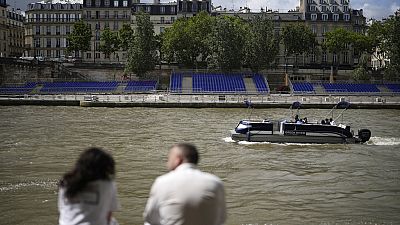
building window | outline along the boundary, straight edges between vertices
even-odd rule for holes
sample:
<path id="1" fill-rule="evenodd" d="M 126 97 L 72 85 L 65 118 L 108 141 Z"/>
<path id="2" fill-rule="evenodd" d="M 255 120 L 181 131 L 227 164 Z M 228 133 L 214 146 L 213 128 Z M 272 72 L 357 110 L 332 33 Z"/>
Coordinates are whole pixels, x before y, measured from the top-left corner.
<path id="1" fill-rule="evenodd" d="M 348 52 L 344 52 L 344 63 L 348 64 L 349 62 L 349 56 Z"/>
<path id="2" fill-rule="evenodd" d="M 174 14 L 175 14 L 176 10 L 175 11 L 175 6 L 172 6 L 171 9 L 171 13 Z"/>
<path id="3" fill-rule="evenodd" d="M 316 62 L 316 56 L 313 52 L 313 54 L 311 54 L 311 62 L 314 63 Z"/>
<path id="4" fill-rule="evenodd" d="M 109 16 L 109 11 L 105 11 L 105 18 L 107 18 L 108 20 Z"/>
<path id="5" fill-rule="evenodd" d="M 110 5 L 110 0 L 104 0 L 104 5 L 105 7 L 109 7 Z"/>
<path id="6" fill-rule="evenodd" d="M 171 23 L 174 23 L 175 21 L 175 17 L 171 17 Z"/>
<path id="7" fill-rule="evenodd" d="M 321 10 L 322 12 L 326 12 L 327 10 L 327 6 L 323 5 L 322 7 L 321 5 Z"/>
<path id="8" fill-rule="evenodd" d="M 91 11 L 87 11 L 86 14 L 87 14 L 87 18 L 90 19 L 91 17 Z"/>
<path id="9" fill-rule="evenodd" d="M 160 27 L 160 33 L 163 33 L 165 29 L 164 27 Z"/>
<path id="10" fill-rule="evenodd" d="M 165 23 L 165 21 L 164 17 L 160 17 L 160 23 L 163 24 Z"/>
<path id="11" fill-rule="evenodd" d="M 109 21 L 105 21 L 104 28 L 109 28 Z"/>
<path id="12" fill-rule="evenodd" d="M 119 5 L 119 1 L 114 1 L 114 7 L 118 7 Z"/>
<path id="13" fill-rule="evenodd" d="M 91 0 L 86 0 L 86 7 L 90 7 L 91 5 Z"/>
<path id="14" fill-rule="evenodd" d="M 322 29 L 322 34 L 325 35 L 328 31 L 328 27 L 327 26 L 323 26 Z"/>
<path id="15" fill-rule="evenodd" d="M 150 6 L 146 6 L 146 12 L 150 12 L 151 11 L 151 7 Z"/>
<path id="16" fill-rule="evenodd" d="M 317 19 L 317 14 L 311 14 L 311 20 L 316 21 Z"/>
<path id="17" fill-rule="evenodd" d="M 333 56 L 333 63 L 337 63 L 337 54 L 334 53 Z"/>
<path id="18" fill-rule="evenodd" d="M 315 5 L 311 5 L 310 7 L 310 11 L 313 12 L 317 11 L 316 10 L 316 6 Z"/>
<path id="19" fill-rule="evenodd" d="M 56 26 L 56 35 L 60 35 L 60 26 Z"/>
<path id="20" fill-rule="evenodd" d="M 52 58 L 51 54 L 51 50 L 47 50 L 47 56 L 48 58 Z"/>
<path id="21" fill-rule="evenodd" d="M 118 18 L 118 11 L 114 11 L 114 18 Z"/>
<path id="22" fill-rule="evenodd" d="M 348 6 L 346 5 L 344 6 L 343 7 L 343 12 L 348 12 Z"/>
<path id="23" fill-rule="evenodd" d="M 316 25 L 312 25 L 312 31 L 315 35 L 316 34 L 318 33 L 317 26 Z"/>
<path id="24" fill-rule="evenodd" d="M 128 6 L 128 2 L 129 1 L 125 0 L 123 2 L 123 7 L 127 7 Z"/>
<path id="25" fill-rule="evenodd" d="M 339 19 L 339 15 L 337 14 L 333 14 L 333 19 L 334 21 L 338 21 Z"/>
<path id="26" fill-rule="evenodd" d="M 51 44 L 51 38 L 47 38 L 46 41 L 46 47 L 48 48 L 52 47 Z"/>
<path id="27" fill-rule="evenodd" d="M 328 19 L 328 14 L 322 14 L 322 19 L 323 21 L 327 21 Z"/>
<path id="28" fill-rule="evenodd" d="M 40 26 L 36 26 L 35 29 L 35 33 L 36 35 L 40 35 Z"/>
<path id="29" fill-rule="evenodd" d="M 166 7 L 162 6 L 160 8 L 160 13 L 163 14 L 165 13 L 165 8 Z"/>
<path id="30" fill-rule="evenodd" d="M 344 14 L 344 19 L 345 21 L 349 21 L 350 19 L 350 15 L 348 14 Z"/>
<path id="31" fill-rule="evenodd" d="M 113 29 L 116 30 L 120 29 L 119 28 L 119 24 L 118 21 L 114 21 Z"/>
<path id="32" fill-rule="evenodd" d="M 123 18 L 128 18 L 127 13 L 127 11 L 123 11 Z"/>
<path id="33" fill-rule="evenodd" d="M 62 39 L 58 38 L 56 40 L 56 47 L 61 47 L 61 40 Z"/>
<path id="34" fill-rule="evenodd" d="M 91 59 L 92 58 L 91 53 L 87 53 L 86 56 L 86 58 Z"/>
<path id="35" fill-rule="evenodd" d="M 96 53 L 95 56 L 96 59 L 99 59 L 100 57 L 100 53 Z"/>
<path id="36" fill-rule="evenodd" d="M 47 35 L 51 35 L 51 26 L 47 26 L 46 29 L 46 33 Z"/>
<path id="37" fill-rule="evenodd" d="M 322 54 L 322 62 L 326 63 L 327 61 L 327 54 L 328 53 L 324 52 Z"/>
<path id="38" fill-rule="evenodd" d="M 61 54 L 60 55 L 60 50 L 56 50 L 56 57 L 59 58 Z"/>
<path id="39" fill-rule="evenodd" d="M 98 41 L 100 40 L 100 32 L 98 31 L 96 31 L 95 36 L 95 40 Z M 97 48 L 96 49 L 97 51 Z"/>
<path id="40" fill-rule="evenodd" d="M 338 10 L 337 11 L 337 6 L 333 5 L 335 6 L 332 6 L 332 12 L 337 12 Z"/>

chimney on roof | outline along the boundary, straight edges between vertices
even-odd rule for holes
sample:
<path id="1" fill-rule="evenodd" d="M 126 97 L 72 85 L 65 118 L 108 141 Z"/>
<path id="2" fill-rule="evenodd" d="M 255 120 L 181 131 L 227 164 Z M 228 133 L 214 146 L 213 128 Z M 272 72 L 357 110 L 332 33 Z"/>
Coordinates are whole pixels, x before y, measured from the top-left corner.
<path id="1" fill-rule="evenodd" d="M 154 4 L 160 4 L 160 0 L 154 0 Z"/>

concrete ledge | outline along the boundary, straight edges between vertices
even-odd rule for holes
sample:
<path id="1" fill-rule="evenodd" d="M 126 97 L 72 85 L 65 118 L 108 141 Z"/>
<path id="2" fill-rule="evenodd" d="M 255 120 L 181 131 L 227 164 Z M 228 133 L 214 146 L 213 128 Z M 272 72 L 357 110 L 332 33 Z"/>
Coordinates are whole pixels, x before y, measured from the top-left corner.
<path id="1" fill-rule="evenodd" d="M 245 105 L 242 103 L 169 103 L 148 103 L 144 102 L 140 103 L 130 102 L 97 102 L 81 101 L 80 104 L 81 107 L 139 107 L 167 108 L 245 108 Z M 352 103 L 350 108 L 353 109 L 400 109 L 400 103 L 398 104 L 382 103 L 378 104 L 364 103 Z M 258 104 L 253 104 L 254 108 L 289 108 L 291 105 L 291 103 L 262 103 Z M 302 109 L 330 109 L 337 104 L 324 104 L 306 103 L 302 103 Z"/>
<path id="2" fill-rule="evenodd" d="M 13 100 L 7 99 L 0 99 L 0 106 L 17 106 L 28 105 L 47 106 L 80 106 L 79 101 L 67 100 L 33 100 L 15 99 L 11 99 Z"/>

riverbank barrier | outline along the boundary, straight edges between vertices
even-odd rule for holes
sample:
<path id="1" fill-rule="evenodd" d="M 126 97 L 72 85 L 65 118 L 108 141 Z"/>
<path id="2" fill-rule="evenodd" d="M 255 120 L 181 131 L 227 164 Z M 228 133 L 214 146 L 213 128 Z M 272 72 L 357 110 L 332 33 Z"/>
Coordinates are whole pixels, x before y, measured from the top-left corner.
<path id="1" fill-rule="evenodd" d="M 250 101 L 255 108 L 288 108 L 293 102 L 298 101 L 302 103 L 302 108 L 331 108 L 337 103 L 341 101 L 347 101 L 351 103 L 351 108 L 368 109 L 400 109 L 400 96 L 341 96 L 292 95 L 203 95 L 180 95 L 165 93 L 158 93 L 154 94 L 111 95 L 35 95 L 13 96 L 0 96 L 0 106 L 7 106 L 29 105 L 52 106 L 69 106 L 92 107 L 144 107 L 167 108 L 241 108 L 245 107 L 244 100 Z"/>

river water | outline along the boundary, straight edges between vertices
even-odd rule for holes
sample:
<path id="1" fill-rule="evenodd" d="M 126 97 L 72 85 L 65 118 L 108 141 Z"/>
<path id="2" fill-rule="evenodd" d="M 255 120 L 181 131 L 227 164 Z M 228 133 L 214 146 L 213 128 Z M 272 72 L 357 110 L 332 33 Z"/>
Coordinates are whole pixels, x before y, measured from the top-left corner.
<path id="1" fill-rule="evenodd" d="M 57 224 L 57 182 L 64 172 L 70 169 L 80 152 L 88 146 L 98 146 L 111 151 L 117 163 L 117 179 L 119 196 L 122 208 L 115 216 L 120 224 L 143 224 L 142 215 L 150 187 L 156 177 L 166 172 L 165 165 L 168 148 L 176 142 L 191 142 L 197 145 L 201 153 L 200 166 L 202 170 L 216 174 L 224 181 L 227 195 L 228 215 L 227 225 L 259 224 L 400 224 L 400 110 L 348 110 L 345 118 L 355 129 L 368 128 L 372 131 L 372 141 L 362 145 L 291 145 L 260 143 L 254 144 L 244 142 L 234 143 L 229 138 L 229 132 L 239 120 L 247 115 L 246 109 L 167 109 L 145 108 L 96 108 L 20 106 L 16 107 L 0 107 L 0 224 Z M 279 119 L 289 114 L 287 109 L 256 109 L 252 114 L 266 118 Z M 327 110 L 302 110 L 301 115 L 319 119 L 326 116 Z"/>

